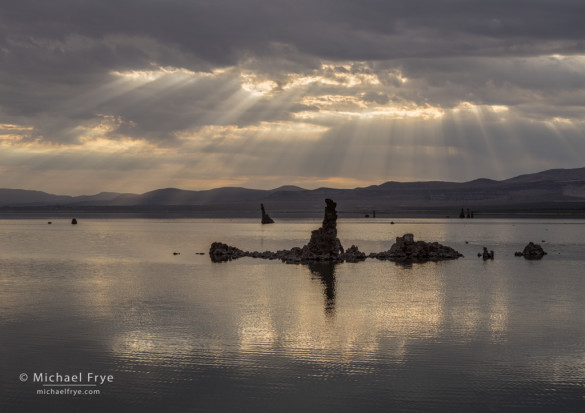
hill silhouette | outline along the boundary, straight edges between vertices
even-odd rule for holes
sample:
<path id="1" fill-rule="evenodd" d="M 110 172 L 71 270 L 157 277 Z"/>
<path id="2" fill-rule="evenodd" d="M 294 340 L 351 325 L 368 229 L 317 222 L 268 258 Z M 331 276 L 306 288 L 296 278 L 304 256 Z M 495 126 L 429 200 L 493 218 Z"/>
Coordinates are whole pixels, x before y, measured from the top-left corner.
<path id="1" fill-rule="evenodd" d="M 198 191 L 171 188 L 159 189 L 141 194 L 104 192 L 95 195 L 73 196 L 54 195 L 43 192 L 17 189 L 0 189 L 0 208 L 28 208 L 58 206 L 65 208 L 98 207 L 135 207 L 143 209 L 149 207 L 192 207 L 197 210 L 211 209 L 230 210 L 256 210 L 262 202 L 273 212 L 279 210 L 320 210 L 323 199 L 328 198 L 334 199 L 346 210 L 400 209 L 491 208 L 531 209 L 536 208 L 580 209 L 585 205 L 585 168 L 572 169 L 554 169 L 498 181 L 483 178 L 461 183 L 438 181 L 414 182 L 397 182 L 391 181 L 378 185 L 348 189 L 330 188 L 324 187 L 311 190 L 289 185 L 269 190 L 262 190 L 237 187 L 227 187 Z"/>

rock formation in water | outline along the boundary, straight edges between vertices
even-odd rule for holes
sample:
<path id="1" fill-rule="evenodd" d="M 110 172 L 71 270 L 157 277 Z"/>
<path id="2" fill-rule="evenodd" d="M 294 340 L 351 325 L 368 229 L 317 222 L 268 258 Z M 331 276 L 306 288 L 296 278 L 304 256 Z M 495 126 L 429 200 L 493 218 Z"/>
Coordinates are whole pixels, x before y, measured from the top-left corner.
<path id="1" fill-rule="evenodd" d="M 262 223 L 263 224 L 269 224 L 274 223 L 274 221 L 265 211 L 264 205 L 262 204 L 261 203 Z"/>
<path id="2" fill-rule="evenodd" d="M 209 252 L 210 259 L 214 262 L 220 262 L 227 261 L 245 256 L 245 252 L 239 249 L 220 242 L 214 242 L 211 246 Z"/>
<path id="3" fill-rule="evenodd" d="M 365 260 L 367 257 L 367 255 L 359 250 L 357 246 L 353 245 L 347 249 L 344 253 L 340 254 L 340 258 L 345 261 L 350 262 L 357 262 Z"/>
<path id="4" fill-rule="evenodd" d="M 336 203 L 329 199 L 325 199 L 326 205 L 322 226 L 311 233 L 311 237 L 308 243 L 302 247 L 295 247 L 289 250 L 280 250 L 276 252 L 266 251 L 262 252 L 254 251 L 244 251 L 220 242 L 214 242 L 211 246 L 209 253 L 211 259 L 215 262 L 220 262 L 245 257 L 268 259 L 279 259 L 287 263 L 305 263 L 318 261 L 331 262 L 338 262 L 345 261 L 356 262 L 366 259 L 366 254 L 360 251 L 357 246 L 353 245 L 346 252 L 343 248 L 340 241 L 337 237 L 337 220 Z"/>
<path id="5" fill-rule="evenodd" d="M 371 253 L 368 257 L 382 260 L 401 261 L 409 261 L 418 262 L 448 260 L 463 257 L 462 254 L 450 247 L 442 245 L 436 242 L 430 243 L 423 241 L 414 241 L 414 234 L 405 234 L 404 236 L 396 238 L 396 242 L 392 246 L 390 250 L 378 253 Z"/>
<path id="6" fill-rule="evenodd" d="M 337 236 L 337 222 L 336 203 L 329 199 L 325 199 L 326 205 L 324 215 L 324 219 L 321 227 L 316 230 L 312 231 L 309 243 L 302 248 L 302 257 L 307 260 L 313 260 L 332 261 L 337 260 L 340 254 L 345 252 Z"/>
<path id="7" fill-rule="evenodd" d="M 515 252 L 515 256 L 522 256 L 526 259 L 540 259 L 545 255 L 547 254 L 539 244 L 534 244 L 533 242 L 529 242 L 523 250 L 522 252 Z"/>
<path id="8" fill-rule="evenodd" d="M 494 258 L 494 250 L 488 251 L 486 247 L 483 247 L 483 252 L 481 255 L 484 261 L 489 259 L 493 260 Z"/>
<path id="9" fill-rule="evenodd" d="M 311 233 L 311 237 L 308 243 L 301 248 L 297 247 L 288 250 L 278 251 L 275 257 L 289 263 L 302 263 L 318 261 L 349 261 L 356 262 L 365 259 L 366 255 L 358 250 L 357 246 L 353 246 L 345 252 L 340 241 L 337 237 L 337 220 L 336 203 L 330 199 L 325 199 L 326 204 L 322 226 Z"/>
<path id="10" fill-rule="evenodd" d="M 337 237 L 337 220 L 336 203 L 330 199 L 325 199 L 326 205 L 322 227 L 312 231 L 310 241 L 302 247 L 295 247 L 289 250 L 280 250 L 276 252 L 268 251 L 260 252 L 256 251 L 250 252 L 219 242 L 215 242 L 211 245 L 209 253 L 212 262 L 221 262 L 244 257 L 260 258 L 273 260 L 279 259 L 287 263 L 336 262 L 357 262 L 365 260 L 368 256 L 359 250 L 357 246 L 353 245 L 345 251 Z M 460 258 L 463 255 L 451 248 L 435 242 L 429 243 L 422 241 L 414 241 L 414 234 L 406 234 L 402 237 L 397 237 L 390 250 L 378 253 L 371 253 L 368 257 L 382 260 L 415 262 L 436 261 Z"/>
<path id="11" fill-rule="evenodd" d="M 71 224 L 76 225 L 77 223 L 77 222 L 76 218 L 73 218 L 71 222 Z"/>

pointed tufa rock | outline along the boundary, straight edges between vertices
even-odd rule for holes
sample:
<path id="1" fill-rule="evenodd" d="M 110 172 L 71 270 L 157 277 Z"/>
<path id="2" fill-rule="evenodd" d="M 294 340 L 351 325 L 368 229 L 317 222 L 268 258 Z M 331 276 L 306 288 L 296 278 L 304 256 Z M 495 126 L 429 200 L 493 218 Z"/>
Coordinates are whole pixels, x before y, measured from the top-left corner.
<path id="1" fill-rule="evenodd" d="M 269 224 L 274 223 L 274 221 L 265 211 L 263 204 L 261 204 L 262 221 L 262 224 Z"/>
<path id="2" fill-rule="evenodd" d="M 336 203 L 330 199 L 325 199 L 326 205 L 322 226 L 319 229 L 312 231 L 309 243 L 302 248 L 302 255 L 303 259 L 312 260 L 322 260 L 326 261 L 337 260 L 340 254 L 344 254 L 344 250 L 337 236 L 336 221 L 337 223 Z"/>

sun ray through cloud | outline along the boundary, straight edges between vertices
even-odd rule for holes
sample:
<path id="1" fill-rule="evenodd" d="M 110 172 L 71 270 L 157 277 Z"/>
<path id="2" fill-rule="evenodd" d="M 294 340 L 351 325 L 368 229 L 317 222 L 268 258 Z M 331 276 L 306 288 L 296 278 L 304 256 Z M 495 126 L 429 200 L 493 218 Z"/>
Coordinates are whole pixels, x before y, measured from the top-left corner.
<path id="1" fill-rule="evenodd" d="M 221 169 L 221 181 L 247 179 L 247 185 L 285 184 L 308 175 L 321 182 L 357 182 L 435 178 L 461 180 L 483 177 L 501 177 L 547 168 L 580 166 L 585 158 L 583 123 L 585 119 L 585 58 L 574 37 L 546 37 L 530 42 L 510 29 L 509 37 L 473 31 L 456 16 L 447 42 L 440 20 L 422 23 L 417 14 L 407 26 L 400 16 L 408 10 L 396 10 L 388 25 L 379 23 L 376 13 L 358 22 L 372 24 L 353 28 L 337 20 L 344 9 L 336 8 L 327 27 L 332 33 L 312 32 L 319 24 L 300 25 L 307 33 L 284 22 L 274 27 L 289 27 L 291 31 L 280 32 L 269 25 L 262 31 L 251 30 L 245 22 L 225 32 L 201 23 L 166 28 L 170 31 L 153 31 L 140 19 L 127 26 L 115 19 L 98 34 L 82 23 L 88 16 L 62 22 L 62 15 L 44 11 L 53 23 L 36 26 L 16 23 L 26 15 L 12 21 L 2 18 L 10 32 L 0 44 L 0 124 L 17 126 L 0 130 L 0 145 L 11 150 L 4 153 L 0 166 L 11 175 L 28 179 L 33 168 L 54 172 L 46 187 L 56 190 L 69 187 L 66 181 L 92 175 L 87 166 L 108 168 L 125 160 L 136 166 L 124 173 L 135 175 L 137 183 L 149 168 L 161 168 L 153 176 L 167 176 L 169 186 L 187 181 L 186 173 L 200 186 L 204 181 L 196 176 L 209 176 L 204 186 L 215 186 L 209 168 Z M 28 153 L 31 164 L 17 170 L 9 158 Z M 58 161 L 77 173 L 57 179 Z M 68 27 L 60 36 L 47 28 Z M 491 24 L 488 30 L 504 30 L 505 25 Z M 209 11 L 205 4 L 191 6 Z M 33 181 L 43 182 L 37 173 Z M 161 162 L 151 161 L 157 154 Z"/>

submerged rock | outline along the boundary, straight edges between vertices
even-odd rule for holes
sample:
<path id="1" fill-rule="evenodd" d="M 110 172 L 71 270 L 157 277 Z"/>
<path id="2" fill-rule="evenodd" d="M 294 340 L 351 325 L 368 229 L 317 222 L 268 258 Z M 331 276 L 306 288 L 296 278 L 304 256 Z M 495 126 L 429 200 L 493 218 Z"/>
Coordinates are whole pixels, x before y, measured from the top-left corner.
<path id="1" fill-rule="evenodd" d="M 265 211 L 264 205 L 262 204 L 261 203 L 262 223 L 263 224 L 269 224 L 274 223 L 274 221 Z"/>
<path id="2" fill-rule="evenodd" d="M 401 261 L 412 261 L 419 262 L 448 260 L 463 257 L 462 254 L 450 247 L 442 245 L 436 242 L 430 243 L 423 241 L 414 241 L 414 234 L 405 234 L 404 236 L 396 238 L 396 242 L 392 246 L 390 250 L 378 253 L 371 253 L 369 257 L 382 260 Z"/>
<path id="3" fill-rule="evenodd" d="M 534 244 L 533 242 L 529 242 L 525 247 L 522 252 L 515 252 L 515 256 L 522 256 L 526 259 L 540 259 L 547 254 L 539 244 Z"/>

